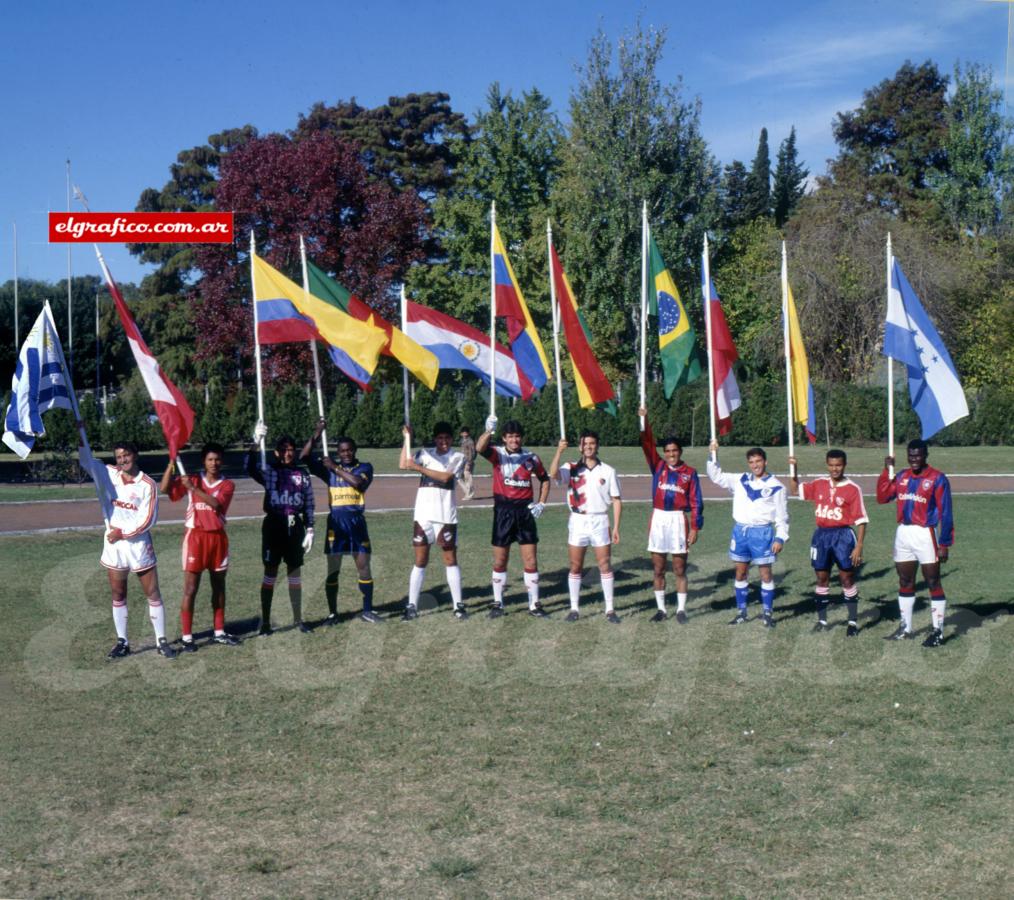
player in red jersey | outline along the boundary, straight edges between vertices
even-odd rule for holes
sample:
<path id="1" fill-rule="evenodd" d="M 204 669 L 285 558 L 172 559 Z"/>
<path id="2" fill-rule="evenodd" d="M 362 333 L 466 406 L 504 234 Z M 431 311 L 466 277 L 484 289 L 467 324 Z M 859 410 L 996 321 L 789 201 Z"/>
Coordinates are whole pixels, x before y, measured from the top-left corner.
<path id="1" fill-rule="evenodd" d="M 814 502 L 817 528 L 812 538 L 810 554 L 817 581 L 815 590 L 818 621 L 813 630 L 818 632 L 828 630 L 827 613 L 831 566 L 837 565 L 848 616 L 846 637 L 858 635 L 858 587 L 855 580 L 855 569 L 862 563 L 862 549 L 868 520 L 860 487 L 845 476 L 847 456 L 843 450 L 831 449 L 825 454 L 828 474 L 808 482 L 800 482 L 797 472 L 797 459 L 789 456 L 792 486 L 801 499 Z"/>
<path id="2" fill-rule="evenodd" d="M 225 529 L 227 512 L 235 489 L 234 482 L 222 476 L 225 450 L 219 443 L 207 443 L 201 452 L 204 471 L 202 475 L 174 476 L 174 465 L 171 461 L 162 478 L 160 488 L 174 503 L 188 496 L 182 552 L 184 583 L 181 607 L 181 644 L 184 651 L 195 652 L 197 648 L 192 632 L 195 599 L 203 572 L 208 571 L 211 584 L 214 631 L 213 642 L 230 646 L 238 645 L 239 640 L 225 631 L 225 584 L 229 561 L 229 545 Z"/>
<path id="3" fill-rule="evenodd" d="M 663 440 L 663 457 L 658 453 L 654 436 L 647 418 L 647 410 L 643 407 L 637 412 L 644 422 L 644 429 L 640 435 L 641 446 L 652 475 L 652 490 L 653 506 L 649 527 L 648 549 L 652 557 L 654 593 L 658 610 L 650 621 L 661 622 L 667 619 L 665 600 L 666 558 L 670 553 L 677 594 L 676 620 L 680 625 L 687 622 L 686 606 L 688 586 L 686 569 L 689 547 L 694 544 L 703 525 L 703 504 L 698 473 L 694 468 L 682 462 L 682 444 L 672 435 Z"/>
<path id="4" fill-rule="evenodd" d="M 539 618 L 548 616 L 539 600 L 539 576 L 537 562 L 537 548 L 538 538 L 536 522 L 544 510 L 550 489 L 549 476 L 539 456 L 522 448 L 523 428 L 515 419 L 506 422 L 503 429 L 504 443 L 502 447 L 491 447 L 490 442 L 498 423 L 495 415 L 486 419 L 486 429 L 476 441 L 476 451 L 493 465 L 494 518 L 492 535 L 493 559 L 492 585 L 494 601 L 489 614 L 492 619 L 504 615 L 503 594 L 505 588 L 510 545 L 515 542 L 519 543 L 524 569 L 524 582 L 527 590 L 529 613 Z M 539 501 L 534 502 L 533 477 L 540 481 Z"/>
<path id="5" fill-rule="evenodd" d="M 889 469 L 896 463 L 893 456 L 885 457 L 885 468 L 877 482 L 877 502 L 883 504 L 895 500 L 897 504 L 897 528 L 893 554 L 899 579 L 899 606 L 902 623 L 889 639 L 896 640 L 914 638 L 912 621 L 915 598 L 915 579 L 919 565 L 930 593 L 932 623 L 931 632 L 923 643 L 924 647 L 936 647 L 942 645 L 946 600 L 940 579 L 940 564 L 947 561 L 954 538 L 954 528 L 949 481 L 944 474 L 928 465 L 928 444 L 922 440 L 912 440 L 907 447 L 908 468 L 899 472 L 891 479 Z M 935 532 L 939 527 L 939 541 Z"/>

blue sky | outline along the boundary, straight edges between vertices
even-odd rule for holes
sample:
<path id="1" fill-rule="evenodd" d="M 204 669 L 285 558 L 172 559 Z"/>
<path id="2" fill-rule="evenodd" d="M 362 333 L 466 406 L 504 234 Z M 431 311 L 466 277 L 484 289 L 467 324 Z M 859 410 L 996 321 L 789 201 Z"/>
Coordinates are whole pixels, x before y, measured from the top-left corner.
<path id="1" fill-rule="evenodd" d="M 146 4 L 116 0 L 76 4 L 39 0 L 3 10 L 4 53 L 0 56 L 0 120 L 6 125 L 0 147 L 0 283 L 14 275 L 12 222 L 18 226 L 19 277 L 57 280 L 66 276 L 66 246 L 47 244 L 46 211 L 66 208 L 65 159 L 95 211 L 131 210 L 145 186 L 161 187 L 179 150 L 204 142 L 210 133 L 251 122 L 262 132 L 288 129 L 315 101 L 354 97 L 365 106 L 381 105 L 389 96 L 424 90 L 447 90 L 454 107 L 472 116 L 493 80 L 516 93 L 537 85 L 566 119 L 569 95 L 592 36 L 601 26 L 614 40 L 636 22 L 668 29 L 668 41 L 660 74 L 665 82 L 682 78 L 686 97 L 701 97 L 703 132 L 720 162 L 752 159 L 761 127 L 769 129 L 773 152 L 795 124 L 801 157 L 813 174 L 822 172 L 835 150 L 830 125 L 836 111 L 857 107 L 863 90 L 892 75 L 903 61 L 932 59 L 947 73 L 957 60 L 989 64 L 1001 82 L 1008 40 L 1006 4 L 982 0 L 905 0 L 759 3 L 743 0 L 720 3 L 629 3 L 568 0 L 425 3 L 400 0 L 288 4 L 259 0 Z M 116 278 L 138 281 L 145 270 L 118 244 L 103 250 Z M 73 251 L 74 274 L 99 273 L 91 248 L 79 244 Z"/>

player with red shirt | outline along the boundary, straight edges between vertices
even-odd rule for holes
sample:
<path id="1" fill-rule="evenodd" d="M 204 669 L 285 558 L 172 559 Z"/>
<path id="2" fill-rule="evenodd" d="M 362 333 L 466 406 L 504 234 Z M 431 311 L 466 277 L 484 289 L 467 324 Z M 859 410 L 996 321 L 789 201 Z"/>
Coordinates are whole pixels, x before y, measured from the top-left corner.
<path id="1" fill-rule="evenodd" d="M 652 475 L 652 492 L 653 506 L 649 527 L 648 549 L 652 557 L 654 593 L 658 610 L 650 621 L 661 622 L 667 619 L 665 600 L 666 557 L 670 554 L 677 592 L 676 620 L 680 625 L 687 622 L 686 606 L 688 586 L 686 569 L 689 547 L 694 544 L 703 525 L 703 504 L 698 473 L 694 468 L 681 461 L 682 445 L 675 436 L 666 437 L 662 443 L 663 455 L 658 453 L 655 439 L 647 418 L 647 411 L 643 406 L 638 412 L 645 426 L 640 435 L 641 447 Z"/>
<path id="2" fill-rule="evenodd" d="M 235 646 L 240 641 L 225 631 L 225 584 L 229 561 L 229 544 L 225 529 L 227 512 L 235 490 L 234 482 L 222 476 L 225 449 L 218 443 L 208 443 L 201 452 L 204 469 L 203 475 L 175 476 L 172 461 L 162 476 L 161 489 L 173 503 L 188 497 L 182 552 L 184 583 L 181 607 L 181 643 L 184 651 L 193 652 L 197 649 L 192 633 L 194 605 L 203 572 L 208 570 L 211 583 L 214 630 L 213 643 Z"/>
<path id="3" fill-rule="evenodd" d="M 789 457 L 792 484 L 801 499 L 814 502 L 817 527 L 812 537 L 810 554 L 817 581 L 815 589 L 818 622 L 814 627 L 815 632 L 828 631 L 827 613 L 831 567 L 837 564 L 848 616 L 846 637 L 855 637 L 858 633 L 858 587 L 855 580 L 855 568 L 861 564 L 863 543 L 868 519 L 860 487 L 845 476 L 847 456 L 843 450 L 831 449 L 825 454 L 828 474 L 808 482 L 800 482 L 797 472 L 797 458 Z"/>
<path id="4" fill-rule="evenodd" d="M 928 465 L 928 444 L 922 440 L 912 440 L 907 447 L 908 468 L 898 472 L 892 480 L 889 469 L 896 463 L 893 456 L 885 457 L 885 468 L 877 482 L 877 502 L 883 504 L 895 500 L 897 504 L 897 527 L 893 555 L 899 579 L 899 606 L 902 623 L 890 637 L 893 641 L 914 638 L 912 622 L 915 599 L 915 579 L 919 565 L 931 595 L 932 631 L 923 643 L 924 647 L 938 647 L 944 642 L 943 635 L 946 601 L 940 578 L 940 565 L 947 560 L 954 540 L 954 526 L 949 481 L 943 473 Z"/>

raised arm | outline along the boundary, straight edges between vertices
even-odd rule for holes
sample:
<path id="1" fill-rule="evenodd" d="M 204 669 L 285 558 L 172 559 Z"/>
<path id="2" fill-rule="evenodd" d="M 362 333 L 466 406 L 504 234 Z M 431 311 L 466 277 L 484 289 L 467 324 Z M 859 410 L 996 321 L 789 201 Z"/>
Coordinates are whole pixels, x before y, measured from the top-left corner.
<path id="1" fill-rule="evenodd" d="M 562 438 L 559 442 L 551 462 L 548 472 L 550 479 L 557 479 L 560 473 L 560 462 L 563 452 L 569 447 L 567 440 Z"/>

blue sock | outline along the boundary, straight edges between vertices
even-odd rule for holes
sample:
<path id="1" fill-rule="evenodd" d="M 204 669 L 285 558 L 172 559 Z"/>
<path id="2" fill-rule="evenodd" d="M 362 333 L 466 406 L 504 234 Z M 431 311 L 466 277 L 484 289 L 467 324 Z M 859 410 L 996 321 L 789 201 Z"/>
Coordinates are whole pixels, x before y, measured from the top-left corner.
<path id="1" fill-rule="evenodd" d="M 372 604 L 374 583 L 372 579 L 367 581 L 359 580 L 358 585 L 363 598 L 363 611 L 368 612 L 372 611 Z"/>
<path id="2" fill-rule="evenodd" d="M 769 613 L 773 611 L 773 607 L 775 592 L 775 586 L 773 582 L 761 583 L 761 599 L 764 611 Z"/>
<path id="3" fill-rule="evenodd" d="M 737 581 L 734 583 L 735 589 L 735 597 L 738 610 L 745 610 L 747 607 L 749 588 L 749 583 L 745 581 Z"/>

